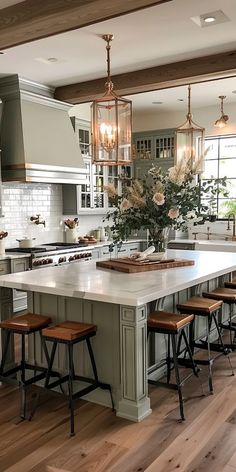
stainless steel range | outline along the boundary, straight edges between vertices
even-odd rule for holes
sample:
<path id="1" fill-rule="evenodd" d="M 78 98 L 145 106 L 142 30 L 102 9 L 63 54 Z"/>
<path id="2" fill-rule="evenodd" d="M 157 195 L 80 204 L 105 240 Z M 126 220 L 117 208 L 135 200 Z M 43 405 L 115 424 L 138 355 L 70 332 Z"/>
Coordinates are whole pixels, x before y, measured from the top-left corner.
<path id="1" fill-rule="evenodd" d="M 51 266 L 60 265 L 74 262 L 78 262 L 90 260 L 92 256 L 91 246 L 86 245 L 79 243 L 67 243 L 58 242 L 54 243 L 50 243 L 30 248 L 14 248 L 6 249 L 6 252 L 15 252 L 31 254 L 30 261 L 30 268 L 34 270 L 35 269 Z"/>

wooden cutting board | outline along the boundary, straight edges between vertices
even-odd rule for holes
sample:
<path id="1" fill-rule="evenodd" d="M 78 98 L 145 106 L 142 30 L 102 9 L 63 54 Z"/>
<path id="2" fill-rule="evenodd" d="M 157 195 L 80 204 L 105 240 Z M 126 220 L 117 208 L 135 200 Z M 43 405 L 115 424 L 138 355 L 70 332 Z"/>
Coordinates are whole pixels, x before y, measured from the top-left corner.
<path id="1" fill-rule="evenodd" d="M 96 264 L 97 267 L 109 269 L 127 273 L 133 273 L 150 271 L 157 270 L 173 268 L 179 267 L 190 266 L 194 265 L 195 261 L 186 259 L 167 259 L 163 261 L 149 262 L 140 262 L 134 261 L 127 257 L 125 258 L 119 258 L 103 261 L 97 261 Z"/>

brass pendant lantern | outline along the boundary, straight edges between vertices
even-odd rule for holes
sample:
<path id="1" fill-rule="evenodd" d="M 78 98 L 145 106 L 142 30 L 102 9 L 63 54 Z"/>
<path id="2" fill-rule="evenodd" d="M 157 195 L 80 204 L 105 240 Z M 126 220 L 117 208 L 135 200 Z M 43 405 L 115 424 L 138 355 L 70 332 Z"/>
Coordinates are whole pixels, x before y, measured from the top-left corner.
<path id="1" fill-rule="evenodd" d="M 229 120 L 229 116 L 224 113 L 223 104 L 223 102 L 226 97 L 227 96 L 219 96 L 219 98 L 221 102 L 221 114 L 220 118 L 215 121 L 214 126 L 220 128 L 225 128 L 223 127 L 227 126 L 227 121 Z"/>
<path id="2" fill-rule="evenodd" d="M 178 163 L 184 160 L 189 166 L 195 174 L 199 174 L 203 171 L 204 163 L 204 147 L 205 129 L 201 127 L 194 122 L 192 118 L 191 107 L 191 87 L 189 84 L 188 89 L 188 111 L 186 117 L 187 119 L 183 125 L 179 126 L 176 130 L 175 162 Z"/>
<path id="3" fill-rule="evenodd" d="M 95 164 L 104 165 L 132 165 L 132 102 L 122 97 L 117 96 L 113 90 L 113 83 L 111 79 L 110 68 L 110 43 L 113 39 L 113 35 L 107 34 L 102 37 L 106 41 L 107 61 L 107 80 L 105 84 L 105 95 L 100 99 L 95 99 L 91 106 L 92 120 L 92 159 Z"/>

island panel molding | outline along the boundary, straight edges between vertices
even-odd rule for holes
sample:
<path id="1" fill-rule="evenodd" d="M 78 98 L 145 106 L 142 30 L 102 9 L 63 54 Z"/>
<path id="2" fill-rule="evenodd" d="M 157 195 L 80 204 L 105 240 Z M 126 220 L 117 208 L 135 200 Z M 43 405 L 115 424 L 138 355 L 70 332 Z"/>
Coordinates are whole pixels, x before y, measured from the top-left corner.
<path id="1" fill-rule="evenodd" d="M 236 51 L 233 50 L 222 53 L 200 57 L 168 64 L 161 65 L 150 68 L 134 71 L 113 76 L 112 78 L 116 88 L 116 93 L 123 96 L 127 95 L 168 88 L 193 83 L 203 82 L 209 80 L 214 80 L 226 77 L 231 77 L 236 75 Z M 77 83 L 56 88 L 54 95 L 56 99 L 74 104 L 92 101 L 102 96 L 104 89 L 104 84 L 105 78 L 101 78 L 85 82 Z"/>
<path id="2" fill-rule="evenodd" d="M 173 1 L 174 0 L 119 0 L 108 2 L 104 0 L 65 0 L 36 0 L 26 0 L 22 2 L 0 10 L 0 49 L 6 49 L 14 46 L 83 27 L 112 18 L 134 12 L 146 8 Z"/>

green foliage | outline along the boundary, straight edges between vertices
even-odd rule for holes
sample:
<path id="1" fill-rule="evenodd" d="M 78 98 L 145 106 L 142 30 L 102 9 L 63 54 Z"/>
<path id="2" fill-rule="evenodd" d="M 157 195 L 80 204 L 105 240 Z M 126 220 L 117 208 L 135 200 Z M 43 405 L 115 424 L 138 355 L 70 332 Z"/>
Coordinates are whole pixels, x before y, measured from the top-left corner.
<path id="1" fill-rule="evenodd" d="M 226 211 L 222 214 L 226 217 L 228 217 L 233 214 L 234 215 L 236 215 L 236 201 L 234 200 L 231 200 L 224 202 L 222 206 L 224 206 L 226 209 Z"/>
<path id="2" fill-rule="evenodd" d="M 125 185 L 123 180 L 123 193 L 120 197 L 111 185 L 106 188 L 109 200 L 115 209 L 108 212 L 106 219 L 113 221 L 112 230 L 117 240 L 123 240 L 127 238 L 133 230 L 148 229 L 152 235 L 164 228 L 182 229 L 186 229 L 189 221 L 191 220 L 196 224 L 200 224 L 204 222 L 212 212 L 213 199 L 220 193 L 226 195 L 226 178 L 204 181 L 202 185 L 198 182 L 197 178 L 185 164 L 181 163 L 171 168 L 166 172 L 162 168 L 154 167 L 150 170 L 142 180 L 130 179 Z M 209 203 L 202 203 L 203 199 Z"/>

